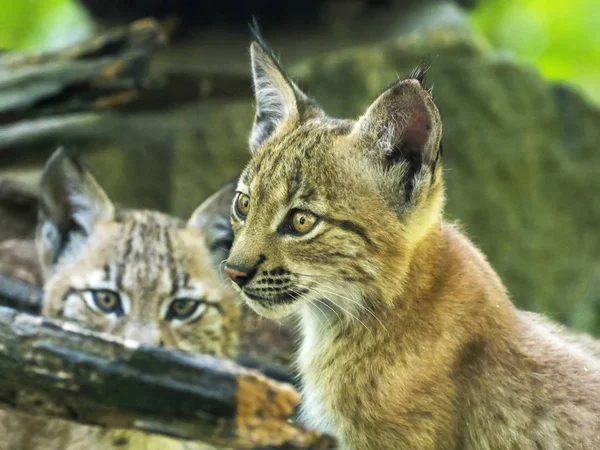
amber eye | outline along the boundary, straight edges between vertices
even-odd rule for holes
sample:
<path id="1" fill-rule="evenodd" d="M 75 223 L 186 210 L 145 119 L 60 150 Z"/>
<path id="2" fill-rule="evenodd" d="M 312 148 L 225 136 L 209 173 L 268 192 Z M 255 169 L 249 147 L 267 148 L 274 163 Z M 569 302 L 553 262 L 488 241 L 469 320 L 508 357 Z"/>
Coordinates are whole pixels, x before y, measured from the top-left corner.
<path id="1" fill-rule="evenodd" d="M 180 298 L 173 301 L 170 305 L 166 316 L 166 320 L 183 320 L 191 318 L 195 315 L 199 316 L 205 308 L 206 306 L 202 301 L 198 300 L 184 298 Z"/>
<path id="2" fill-rule="evenodd" d="M 90 290 L 85 292 L 83 296 L 90 296 L 93 303 L 100 311 L 106 314 L 112 314 L 123 315 L 123 310 L 120 295 L 116 292 L 104 289 L 98 290 Z"/>
<path id="3" fill-rule="evenodd" d="M 298 211 L 293 214 L 292 219 L 292 227 L 294 231 L 299 234 L 304 234 L 310 231 L 316 224 L 318 220 L 317 216 L 307 211 Z"/>
<path id="4" fill-rule="evenodd" d="M 249 196 L 243 193 L 238 193 L 235 202 L 235 211 L 238 216 L 242 219 L 246 217 L 249 211 L 250 204 L 250 200 Z"/>

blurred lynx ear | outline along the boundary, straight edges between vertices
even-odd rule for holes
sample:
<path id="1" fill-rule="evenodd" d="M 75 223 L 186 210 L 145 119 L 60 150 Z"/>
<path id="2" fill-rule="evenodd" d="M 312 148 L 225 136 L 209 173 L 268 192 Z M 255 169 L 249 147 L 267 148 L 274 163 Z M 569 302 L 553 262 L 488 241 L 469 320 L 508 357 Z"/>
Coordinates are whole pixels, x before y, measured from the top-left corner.
<path id="1" fill-rule="evenodd" d="M 428 92 L 423 88 L 419 76 L 395 83 L 379 96 L 357 123 L 353 132 L 354 136 L 367 144 L 369 149 L 379 161 L 402 181 L 405 200 L 409 202 L 415 189 L 419 188 L 423 182 L 434 177 L 438 159 L 441 153 L 442 122 L 437 108 Z M 428 178 L 424 174 L 431 174 Z"/>
<path id="2" fill-rule="evenodd" d="M 103 190 L 93 177 L 81 164 L 78 160 L 61 148 L 52 155 L 44 167 L 41 179 L 39 209 L 38 229 L 36 243 L 41 264 L 45 274 L 49 274 L 56 263 L 63 259 L 75 256 L 83 246 L 98 222 L 111 220 L 114 216 L 114 207 Z"/>
<path id="3" fill-rule="evenodd" d="M 250 48 L 252 72 L 256 103 L 256 112 L 254 124 L 249 141 L 251 152 L 255 151 L 267 138 L 271 136 L 279 125 L 284 121 L 299 116 L 299 103 L 306 97 L 285 74 L 276 58 L 257 35 L 257 40 L 252 43 Z"/>
<path id="4" fill-rule="evenodd" d="M 230 215 L 231 207 L 236 190 L 237 183 L 237 179 L 229 183 L 204 201 L 193 213 L 188 222 L 188 227 L 200 230 L 205 237 L 207 246 L 214 264 L 218 266 L 221 262 L 227 258 L 234 238 L 230 220 Z"/>

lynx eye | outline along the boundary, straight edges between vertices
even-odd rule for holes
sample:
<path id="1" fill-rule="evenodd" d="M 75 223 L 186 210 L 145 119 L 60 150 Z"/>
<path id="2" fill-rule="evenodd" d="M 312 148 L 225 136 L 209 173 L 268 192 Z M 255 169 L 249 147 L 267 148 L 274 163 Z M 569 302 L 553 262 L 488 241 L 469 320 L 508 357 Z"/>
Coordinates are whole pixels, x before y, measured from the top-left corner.
<path id="1" fill-rule="evenodd" d="M 175 320 L 188 320 L 197 317 L 199 317 L 206 308 L 206 304 L 200 300 L 184 298 L 176 299 L 169 305 L 165 319 L 170 321 Z"/>
<path id="2" fill-rule="evenodd" d="M 240 219 L 245 219 L 249 211 L 250 207 L 250 200 L 249 196 L 243 193 L 239 192 L 235 200 L 234 204 L 234 208 L 236 213 Z"/>
<path id="3" fill-rule="evenodd" d="M 291 224 L 294 231 L 298 234 L 305 234 L 314 228 L 314 227 L 318 221 L 318 217 L 308 211 L 304 211 L 300 210 L 295 212 L 292 217 Z"/>
<path id="4" fill-rule="evenodd" d="M 98 289 L 96 290 L 88 290 L 83 292 L 84 298 L 90 307 L 99 311 L 105 314 L 115 314 L 121 317 L 124 313 L 120 295 L 114 291 L 106 289 Z"/>

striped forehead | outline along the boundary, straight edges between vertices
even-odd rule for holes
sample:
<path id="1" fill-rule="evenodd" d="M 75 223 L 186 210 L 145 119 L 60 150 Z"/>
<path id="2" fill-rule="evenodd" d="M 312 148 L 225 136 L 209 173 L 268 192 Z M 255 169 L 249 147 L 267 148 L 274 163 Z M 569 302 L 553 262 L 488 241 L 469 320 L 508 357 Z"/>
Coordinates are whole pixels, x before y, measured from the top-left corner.
<path id="1" fill-rule="evenodd" d="M 174 232 L 183 226 L 180 222 L 158 213 L 148 212 L 131 212 L 121 222 L 123 228 L 119 241 L 115 243 L 113 263 L 104 269 L 108 271 L 108 276 L 115 281 L 118 288 L 134 287 L 138 289 L 151 290 L 175 290 L 190 278 L 184 271 L 174 252 Z"/>
<path id="2" fill-rule="evenodd" d="M 263 148 L 256 152 L 242 178 L 242 183 L 248 187 L 252 186 L 252 196 L 259 202 L 265 202 L 267 195 L 277 192 L 281 194 L 280 200 L 289 200 L 297 194 L 302 194 L 306 179 L 318 176 L 323 163 L 330 157 L 329 151 L 336 137 L 345 134 L 349 131 L 349 123 L 345 121 L 326 121 L 320 120 L 316 123 L 308 123 L 282 136 L 276 136 L 265 144 Z"/>

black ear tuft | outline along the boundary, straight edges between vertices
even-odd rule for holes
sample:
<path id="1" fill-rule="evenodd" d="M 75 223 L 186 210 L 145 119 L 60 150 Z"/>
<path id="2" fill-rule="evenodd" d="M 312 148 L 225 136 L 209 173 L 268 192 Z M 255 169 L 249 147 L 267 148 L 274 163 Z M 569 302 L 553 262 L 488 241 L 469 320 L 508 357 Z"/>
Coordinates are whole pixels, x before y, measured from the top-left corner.
<path id="1" fill-rule="evenodd" d="M 269 48 L 264 39 L 260 30 L 260 28 L 257 20 L 255 16 L 253 16 L 252 21 L 253 22 L 249 24 L 249 28 L 253 37 L 256 42 L 260 44 L 263 49 L 267 49 Z"/>
<path id="2" fill-rule="evenodd" d="M 252 43 L 250 47 L 251 63 L 256 104 L 255 122 L 249 140 L 250 148 L 253 153 L 266 140 L 271 136 L 282 122 L 293 117 L 297 117 L 299 113 L 299 101 L 304 101 L 305 96 L 301 92 L 287 76 L 283 70 L 278 60 L 265 43 L 254 24 L 254 28 L 250 27 L 257 38 Z"/>
<path id="3" fill-rule="evenodd" d="M 261 48 L 268 56 L 280 71 L 284 74 L 286 73 L 283 68 L 280 60 L 273 51 L 267 43 L 260 30 L 256 17 L 253 17 L 252 23 L 249 26 L 253 39 Z"/>
<path id="4" fill-rule="evenodd" d="M 261 34 L 259 25 L 256 16 L 252 16 L 252 22 L 249 24 L 249 28 L 254 38 L 258 41 L 262 40 L 262 34 Z"/>
<path id="5" fill-rule="evenodd" d="M 421 83 L 419 84 L 425 88 L 427 83 L 426 76 L 429 69 L 429 67 L 417 67 L 409 74 L 409 78 L 415 79 Z"/>

